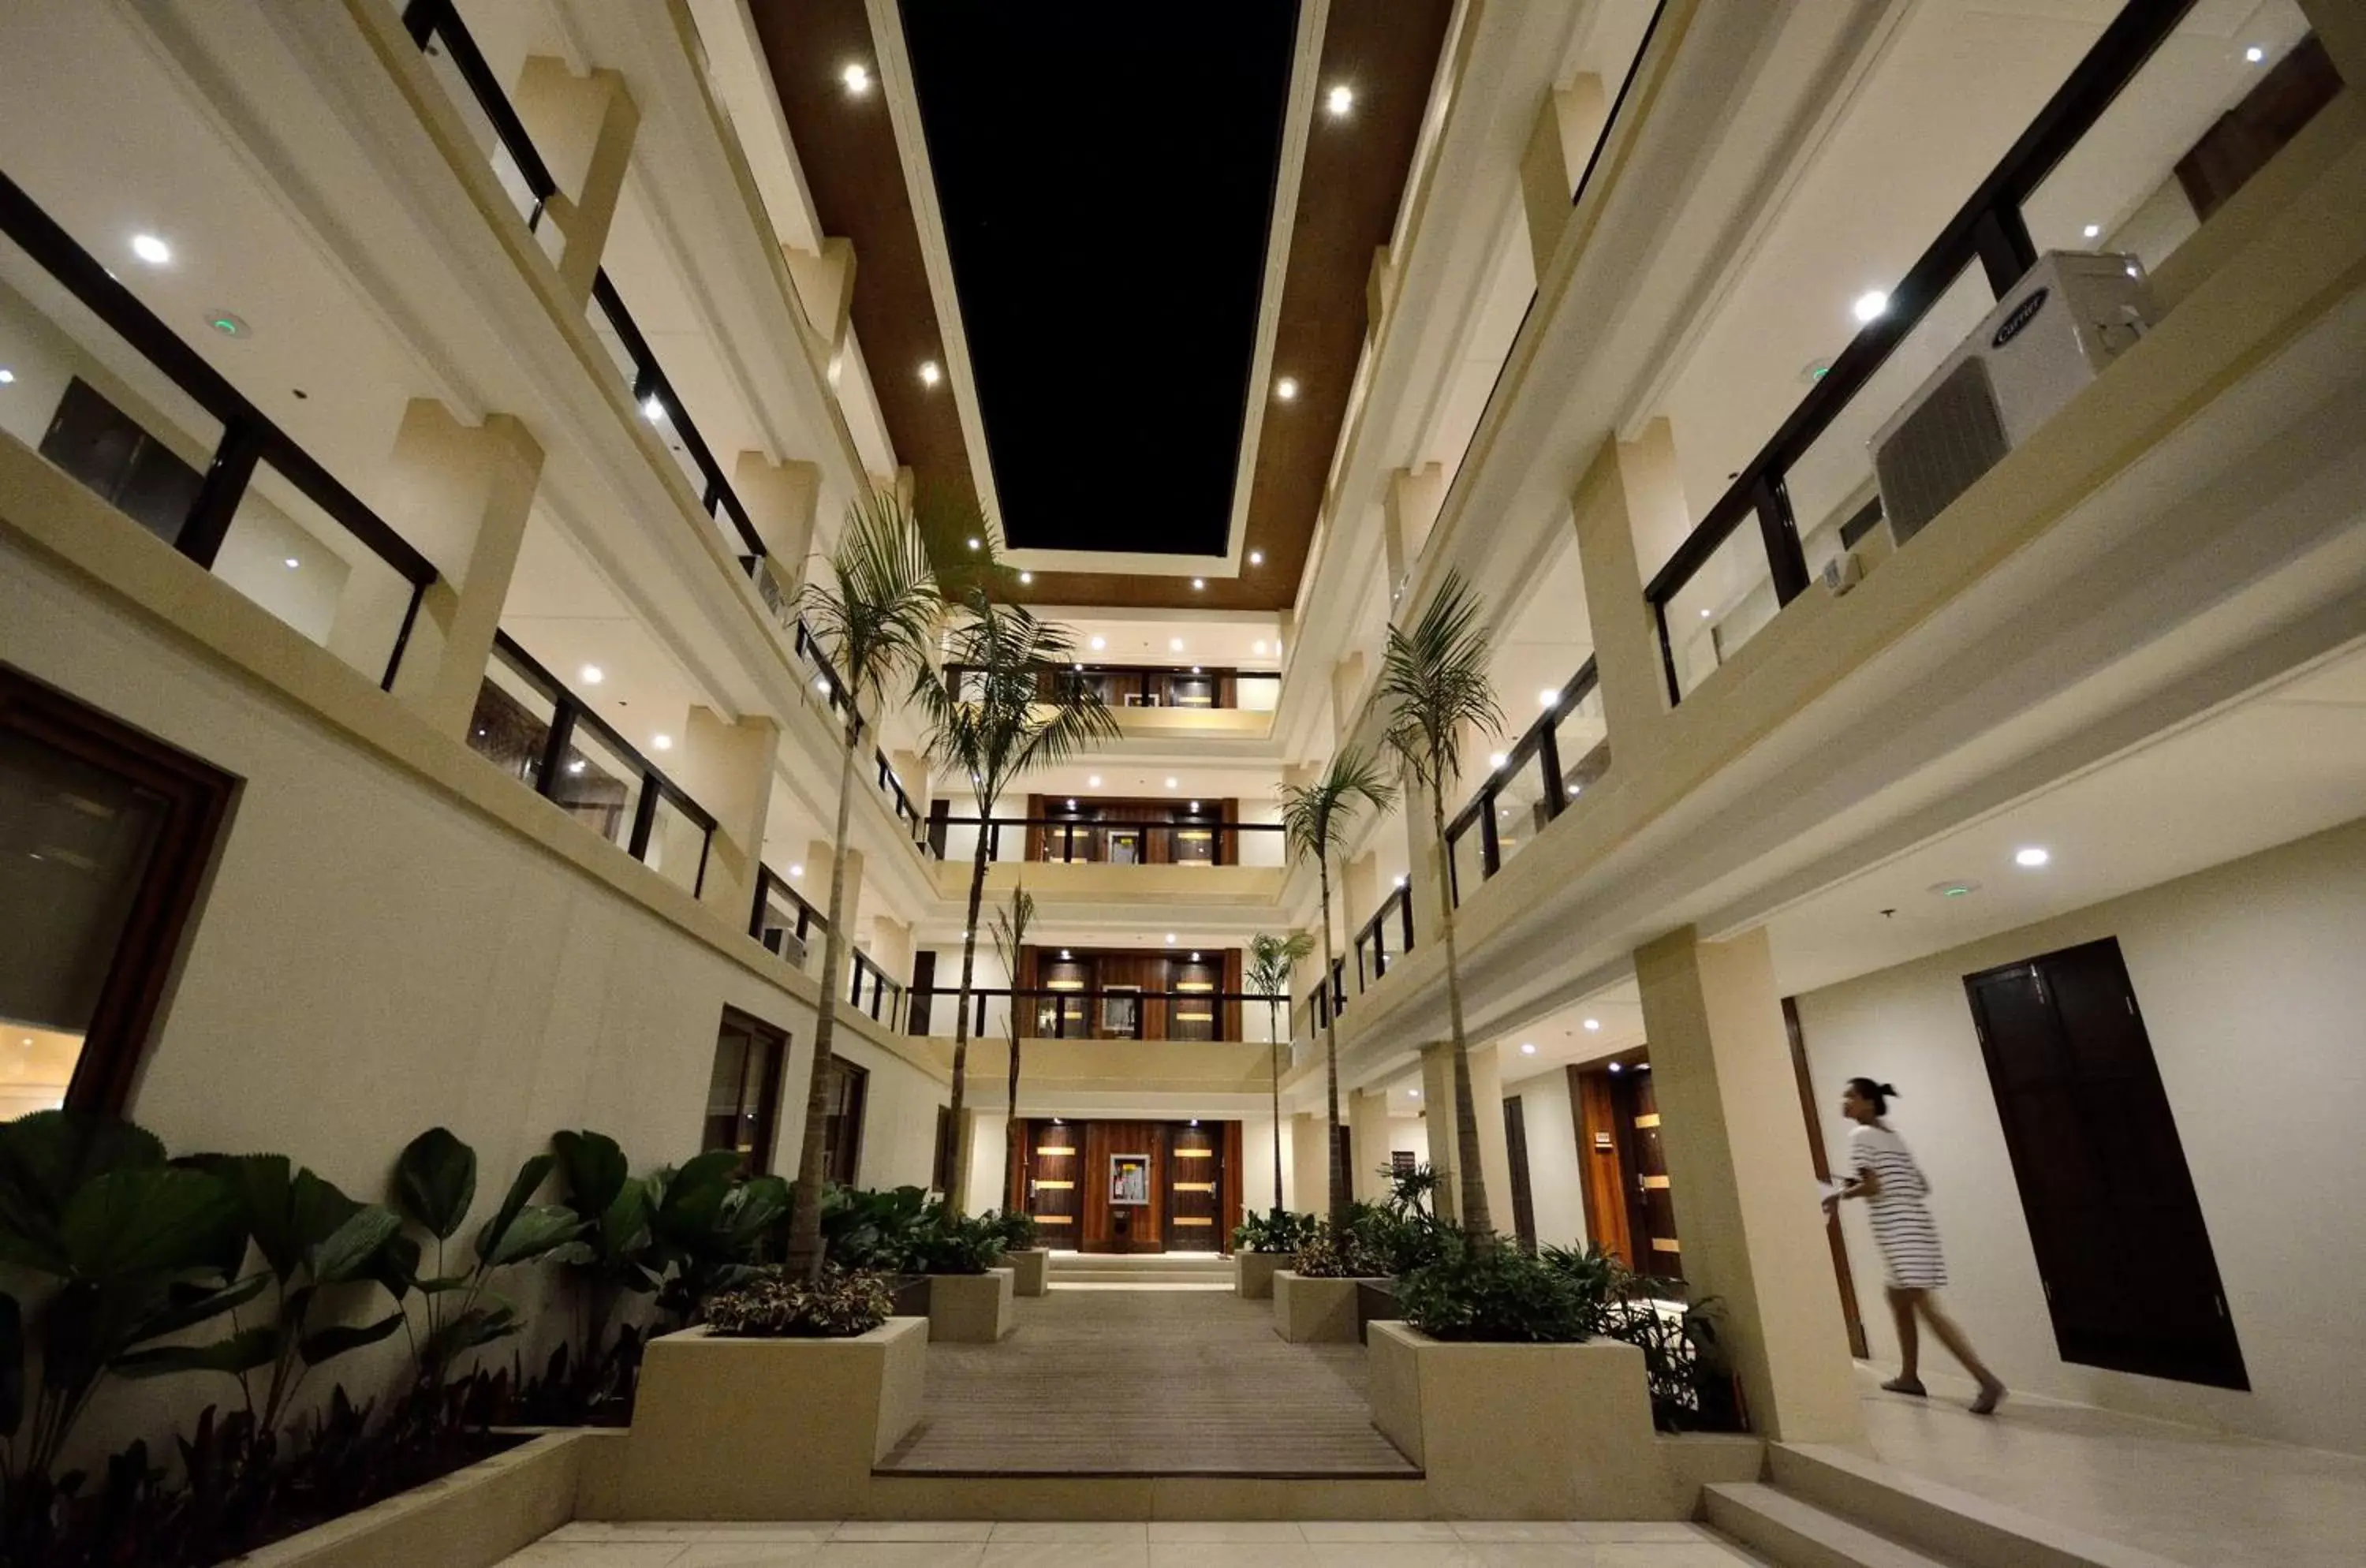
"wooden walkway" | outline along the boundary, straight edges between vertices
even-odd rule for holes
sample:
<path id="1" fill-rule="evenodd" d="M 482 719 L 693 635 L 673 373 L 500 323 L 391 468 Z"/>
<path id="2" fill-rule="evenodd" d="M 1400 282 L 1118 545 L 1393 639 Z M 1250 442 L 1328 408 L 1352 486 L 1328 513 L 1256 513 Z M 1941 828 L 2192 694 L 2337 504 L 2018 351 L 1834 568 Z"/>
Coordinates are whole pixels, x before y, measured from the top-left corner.
<path id="1" fill-rule="evenodd" d="M 895 1474 L 1213 1475 L 1407 1478 L 1419 1473 L 1369 1422 L 1363 1346 L 1290 1346 L 1273 1332 L 1271 1303 L 1201 1291 L 1061 1290 L 1018 1302 L 1018 1329 L 999 1345 L 930 1344 L 922 1424 L 878 1469 Z"/>

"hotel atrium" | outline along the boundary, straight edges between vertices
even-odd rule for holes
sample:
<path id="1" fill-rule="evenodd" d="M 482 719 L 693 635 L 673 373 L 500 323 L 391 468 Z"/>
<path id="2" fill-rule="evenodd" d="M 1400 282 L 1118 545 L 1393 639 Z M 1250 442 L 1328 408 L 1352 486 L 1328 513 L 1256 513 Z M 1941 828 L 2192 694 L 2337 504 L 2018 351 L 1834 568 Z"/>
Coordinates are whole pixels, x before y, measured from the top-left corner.
<path id="1" fill-rule="evenodd" d="M 2356 1563 L 2366 1525 L 2366 74 L 2360 0 L 1237 0 L 1220 6 L 882 0 L 14 0 L 0 10 L 0 1568 L 1349 1564 L 1639 1568 Z"/>

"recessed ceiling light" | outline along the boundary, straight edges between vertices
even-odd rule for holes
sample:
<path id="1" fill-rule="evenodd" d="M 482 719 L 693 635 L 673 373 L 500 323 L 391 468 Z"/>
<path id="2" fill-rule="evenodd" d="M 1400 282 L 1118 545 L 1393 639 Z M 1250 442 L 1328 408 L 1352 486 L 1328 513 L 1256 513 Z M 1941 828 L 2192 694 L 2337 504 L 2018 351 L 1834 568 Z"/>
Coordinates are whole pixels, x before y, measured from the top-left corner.
<path id="1" fill-rule="evenodd" d="M 1397 874 L 1392 881 L 1395 887 L 1402 888 L 1407 886 L 1407 877 L 1403 874 Z"/>
<path id="2" fill-rule="evenodd" d="M 1167 932 L 1165 937 L 1166 943 L 1172 944 L 1176 942 L 1177 939 L 1176 933 L 1171 932 Z"/>
<path id="3" fill-rule="evenodd" d="M 867 66 L 860 62 L 853 62 L 844 67 L 840 74 L 846 90 L 851 96 L 861 96 L 866 95 L 872 85 L 872 77 Z"/>
<path id="4" fill-rule="evenodd" d="M 1333 85 L 1326 94 L 1325 106 L 1327 112 L 1335 118 L 1343 118 L 1349 114 L 1354 105 L 1354 92 L 1345 84 Z"/>
<path id="5" fill-rule="evenodd" d="M 1523 1043 L 1520 1048 L 1523 1055 L 1535 1055 L 1538 1047 L 1532 1043 Z"/>
<path id="6" fill-rule="evenodd" d="M 977 536 L 971 536 L 966 541 L 967 548 L 972 551 L 979 550 L 982 546 L 982 540 Z"/>
<path id="7" fill-rule="evenodd" d="M 652 749 L 662 751 L 670 750 L 673 744 L 671 736 L 660 732 L 652 737 Z"/>
<path id="8" fill-rule="evenodd" d="M 284 559 L 284 566 L 289 570 L 297 570 L 300 568 L 300 558 L 289 557 Z"/>
<path id="9" fill-rule="evenodd" d="M 1189 802 L 1189 809 L 1195 812 L 1199 810 L 1200 804 L 1199 800 L 1195 799 Z"/>
<path id="10" fill-rule="evenodd" d="M 941 372 L 937 363 L 932 360 L 923 362 L 918 370 L 919 378 L 924 385 L 931 388 L 937 385 L 941 378 Z"/>
<path id="11" fill-rule="evenodd" d="M 585 762 L 580 759 L 569 761 L 565 770 L 571 774 L 580 774 L 584 771 Z"/>
<path id="12" fill-rule="evenodd" d="M 167 265 L 171 260 L 173 253 L 169 243 L 152 234 L 142 233 L 134 236 L 130 243 L 133 252 L 141 261 L 156 265 Z"/>
<path id="13" fill-rule="evenodd" d="M 1253 651 L 1256 655 L 1262 656 L 1267 652 L 1267 646 L 1265 640 L 1259 639 L 1253 643 Z"/>
<path id="14" fill-rule="evenodd" d="M 1204 579 L 1195 577 L 1192 581 L 1192 586 L 1195 591 L 1203 591 L 1206 585 Z"/>
<path id="15" fill-rule="evenodd" d="M 1588 1018 L 1583 1021 L 1583 1027 L 1589 1032 L 1598 1032 L 1602 1027 L 1599 1019 Z"/>
<path id="16" fill-rule="evenodd" d="M 1200 962 L 1200 953 L 1196 951 L 1189 953 L 1189 962 L 1196 963 Z"/>
<path id="17" fill-rule="evenodd" d="M 1497 751 L 1490 754 L 1489 766 L 1493 769 L 1501 769 L 1505 765 L 1508 760 L 1507 753 Z"/>
<path id="18" fill-rule="evenodd" d="M 2030 846 L 2019 849 L 2014 855 L 2015 863 L 2025 868 L 2042 867 L 2050 862 L 2050 852 L 2043 847 Z"/>
<path id="19" fill-rule="evenodd" d="M 604 671 L 598 666 L 587 663 L 580 671 L 580 677 L 586 685 L 598 685 L 604 680 Z"/>
<path id="20" fill-rule="evenodd" d="M 1422 1091 L 1417 1089 L 1411 1089 L 1406 1091 L 1409 1099 L 1419 1100 L 1422 1096 Z"/>
<path id="21" fill-rule="evenodd" d="M 1556 703 L 1560 694 L 1557 689 L 1544 689 L 1538 693 L 1538 701 L 1541 707 L 1551 708 Z"/>
<path id="22" fill-rule="evenodd" d="M 1088 775 L 1087 784 L 1090 788 L 1100 788 L 1101 781 L 1100 776 L 1097 774 Z"/>
<path id="23" fill-rule="evenodd" d="M 2255 45 L 2247 48 L 2244 52 L 2244 57 L 2247 62 L 2256 64 L 2260 63 L 2265 60 L 2266 54 L 2264 48 Z"/>
<path id="24" fill-rule="evenodd" d="M 1712 609 L 1708 607 L 1703 607 L 1699 612 L 1700 617 L 1705 619 L 1712 618 L 1713 613 Z"/>
<path id="25" fill-rule="evenodd" d="M 2101 231 L 2101 225 L 2090 223 L 2084 226 L 2082 232 L 2083 237 L 2090 240 L 2097 239 Z"/>
<path id="26" fill-rule="evenodd" d="M 1622 1063 L 1613 1062 L 1608 1065 L 1608 1071 L 1614 1074 L 1623 1071 Z"/>
<path id="27" fill-rule="evenodd" d="M 651 394 L 644 400 L 641 405 L 641 411 L 648 421 L 654 423 L 660 421 L 665 417 L 666 410 L 663 402 L 656 394 Z"/>
<path id="28" fill-rule="evenodd" d="M 1090 637 L 1088 646 L 1094 650 L 1100 650 L 1106 648 L 1106 637 L 1097 635 Z"/>
<path id="29" fill-rule="evenodd" d="M 222 335 L 236 338 L 247 336 L 250 330 L 247 322 L 242 318 L 233 313 L 226 311 L 216 311 L 208 316 L 208 326 Z"/>
<path id="30" fill-rule="evenodd" d="M 793 863 L 789 869 L 789 875 L 794 878 L 803 877 L 805 867 L 800 863 Z"/>
<path id="31" fill-rule="evenodd" d="M 1200 666 L 1191 666 L 1190 672 L 1196 675 L 1203 673 L 1203 667 Z"/>
<path id="32" fill-rule="evenodd" d="M 1165 787 L 1171 790 L 1178 787 L 1178 782 L 1177 778 L 1170 776 L 1165 779 Z"/>
<path id="33" fill-rule="evenodd" d="M 1169 647 L 1171 652 L 1181 652 L 1184 649 L 1184 640 L 1179 637 L 1170 638 Z"/>
<path id="34" fill-rule="evenodd" d="M 1247 559 L 1250 566 L 1263 565 L 1264 554 L 1261 549 L 1253 549 L 1248 552 Z"/>
<path id="35" fill-rule="evenodd" d="M 1298 393 L 1299 386 L 1294 378 L 1285 376 L 1278 379 L 1274 385 L 1275 395 L 1280 400 L 1286 402 L 1293 400 Z"/>
<path id="36" fill-rule="evenodd" d="M 830 682 L 827 677 L 817 677 L 815 683 L 815 689 L 828 694 L 830 690 Z"/>
<path id="37" fill-rule="evenodd" d="M 5 368 L 0 368 L 0 385 L 13 384 L 16 378 L 14 371 Z"/>
<path id="38" fill-rule="evenodd" d="M 1019 576 L 1020 582 L 1023 585 L 1031 585 L 1033 581 L 1031 570 L 1021 570 Z"/>
<path id="39" fill-rule="evenodd" d="M 1869 323 L 1883 315 L 1887 309 L 1888 298 L 1885 291 L 1870 290 L 1857 297 L 1852 307 L 1852 313 L 1859 323 Z"/>

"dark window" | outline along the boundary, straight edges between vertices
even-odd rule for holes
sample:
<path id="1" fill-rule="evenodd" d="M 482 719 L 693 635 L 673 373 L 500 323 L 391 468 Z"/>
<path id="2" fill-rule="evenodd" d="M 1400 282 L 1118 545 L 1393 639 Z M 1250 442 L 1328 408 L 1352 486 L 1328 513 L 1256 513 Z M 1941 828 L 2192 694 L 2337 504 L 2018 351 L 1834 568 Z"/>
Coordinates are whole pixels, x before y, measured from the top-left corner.
<path id="1" fill-rule="evenodd" d="M 703 1129 L 702 1151 L 727 1148 L 739 1152 L 750 1175 L 770 1171 L 775 1144 L 782 1077 L 789 1042 L 786 1033 L 737 1010 L 726 1009 L 720 1029 Z"/>
<path id="2" fill-rule="evenodd" d="M 0 666 L 0 1021 L 20 1071 L 0 1092 L 0 1120 L 56 1106 L 118 1112 L 125 1104 L 226 811 L 232 781 L 219 771 L 122 726 L 66 696 Z"/>
<path id="3" fill-rule="evenodd" d="M 177 541 L 199 491 L 202 476 L 78 376 L 70 382 L 39 445 L 40 455 L 167 543 Z"/>
<path id="4" fill-rule="evenodd" d="M 859 1167 L 867 1081 L 866 1069 L 834 1055 L 828 1068 L 825 1124 L 825 1179 L 845 1187 L 855 1185 Z"/>

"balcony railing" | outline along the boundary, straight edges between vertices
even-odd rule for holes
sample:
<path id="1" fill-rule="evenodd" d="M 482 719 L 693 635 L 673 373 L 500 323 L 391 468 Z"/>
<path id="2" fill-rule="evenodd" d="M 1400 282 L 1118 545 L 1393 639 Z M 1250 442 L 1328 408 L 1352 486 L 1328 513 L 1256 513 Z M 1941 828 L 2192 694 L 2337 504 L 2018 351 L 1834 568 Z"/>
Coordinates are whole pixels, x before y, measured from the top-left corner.
<path id="1" fill-rule="evenodd" d="M 1110 707 L 1122 710 L 1154 708 L 1192 710 L 1235 709 L 1271 711 L 1279 702 L 1279 672 L 1205 666 L 1136 666 L 1080 661 L 1069 666 L 1045 665 L 1037 671 L 1037 689 L 1047 701 L 1067 691 L 1081 689 L 1094 693 Z M 958 664 L 947 664 L 944 676 L 957 692 L 968 693 L 964 682 L 975 671 Z"/>
<path id="2" fill-rule="evenodd" d="M 1230 1042 L 1270 1043 L 1272 998 L 1259 993 L 1112 987 L 1096 989 L 975 987 L 971 992 L 972 1038 L 1007 1039 L 1012 1009 L 1018 1009 L 1023 1039 L 1133 1040 L 1194 1043 Z M 958 987 L 912 989 L 907 1022 L 911 1033 L 951 1035 L 954 1030 L 960 996 Z"/>
<path id="3" fill-rule="evenodd" d="M 391 691 L 426 589 L 438 580 L 436 568 L 154 314 L 12 181 L 0 175 L 0 253 L 17 249 L 61 290 L 48 324 L 62 339 L 12 364 L 16 407 L 50 412 L 7 424 L 46 458 L 156 534 L 182 554 Z M 104 390 L 120 380 L 156 412 L 120 410 Z M 202 475 L 175 449 L 200 449 L 210 442 L 212 458 Z M 0 266 L 29 288 L 35 280 L 15 265 Z M 257 484 L 266 471 L 286 486 Z M 225 332 L 244 328 L 224 316 Z"/>
<path id="4" fill-rule="evenodd" d="M 1415 942 L 1412 903 L 1409 888 L 1398 886 L 1356 935 L 1353 944 L 1358 989 L 1383 977 L 1392 958 L 1410 953 Z"/>
<path id="5" fill-rule="evenodd" d="M 760 863 L 749 933 L 763 946 L 810 975 L 820 959 L 819 935 L 828 931 L 828 919 L 769 867 Z"/>
<path id="6" fill-rule="evenodd" d="M 715 819 L 505 633 L 497 633 L 495 648 L 470 725 L 470 747 L 695 897 L 702 889 Z"/>
<path id="7" fill-rule="evenodd" d="M 988 861 L 1133 865 L 1238 865 L 1279 867 L 1284 863 L 1284 831 L 1279 824 L 1227 822 L 1211 818 L 1190 818 L 1170 822 L 1132 822 L 1066 817 L 957 817 L 946 815 L 929 820 L 927 840 L 931 854 L 954 864 L 972 862 L 980 831 L 986 833 Z"/>
<path id="8" fill-rule="evenodd" d="M 1590 658 L 1512 748 L 1448 826 L 1449 895 L 1459 906 L 1463 893 L 1475 889 L 1581 796 L 1583 788 L 1607 772 L 1610 756 L 1600 716 L 1595 664 Z"/>

